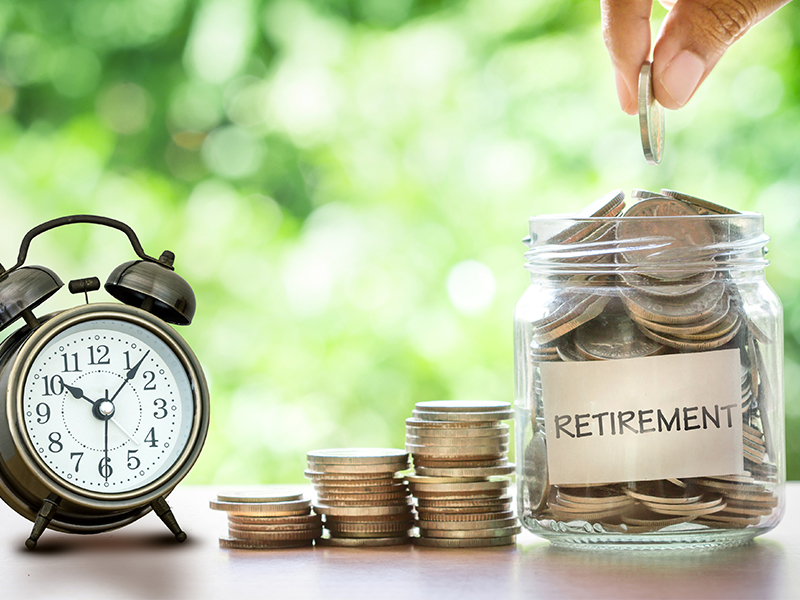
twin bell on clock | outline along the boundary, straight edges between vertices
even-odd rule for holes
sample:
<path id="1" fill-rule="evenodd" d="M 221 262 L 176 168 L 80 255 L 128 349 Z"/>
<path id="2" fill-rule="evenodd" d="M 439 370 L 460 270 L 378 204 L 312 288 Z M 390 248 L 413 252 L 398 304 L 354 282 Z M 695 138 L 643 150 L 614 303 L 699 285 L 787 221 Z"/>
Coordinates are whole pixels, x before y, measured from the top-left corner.
<path id="1" fill-rule="evenodd" d="M 0 332 L 13 324 L 19 327 L 0 344 L 0 427 L 0 499 L 35 524 L 25 546 L 33 549 L 45 528 L 72 533 L 94 533 L 119 528 L 154 510 L 180 542 L 186 538 L 165 499 L 193 466 L 205 441 L 209 420 L 209 395 L 202 368 L 189 346 L 169 324 L 189 325 L 196 309 L 193 290 L 173 269 L 174 255 L 167 250 L 157 259 L 145 254 L 133 230 L 122 222 L 98 216 L 80 215 L 51 220 L 34 228 L 23 237 L 17 263 L 7 270 L 0 264 Z M 89 303 L 89 293 L 100 289 L 100 279 L 89 277 L 68 282 L 70 292 L 83 296 L 77 307 L 42 315 L 37 308 L 64 285 L 56 274 L 43 266 L 24 266 L 31 240 L 50 229 L 78 223 L 101 225 L 125 232 L 139 260 L 124 263 L 112 271 L 105 285 L 106 291 L 119 302 Z"/>

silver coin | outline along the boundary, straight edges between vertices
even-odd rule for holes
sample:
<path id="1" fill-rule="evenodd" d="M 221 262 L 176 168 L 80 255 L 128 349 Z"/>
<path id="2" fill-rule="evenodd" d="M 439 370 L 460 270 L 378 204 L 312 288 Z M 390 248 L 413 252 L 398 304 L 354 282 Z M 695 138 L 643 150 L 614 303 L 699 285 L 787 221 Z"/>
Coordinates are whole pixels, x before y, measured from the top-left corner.
<path id="1" fill-rule="evenodd" d="M 643 150 L 647 163 L 656 165 L 660 162 L 663 154 L 665 133 L 665 112 L 663 108 L 655 99 L 653 88 L 651 63 L 647 60 L 641 67 L 639 79 L 638 103 L 640 132 Z"/>
<path id="2" fill-rule="evenodd" d="M 663 352 L 665 348 L 661 343 L 652 340 L 643 334 L 636 325 L 624 312 L 620 313 L 604 313 L 578 330 L 575 335 L 575 345 L 578 350 L 593 359 L 606 360 L 652 356 Z"/>

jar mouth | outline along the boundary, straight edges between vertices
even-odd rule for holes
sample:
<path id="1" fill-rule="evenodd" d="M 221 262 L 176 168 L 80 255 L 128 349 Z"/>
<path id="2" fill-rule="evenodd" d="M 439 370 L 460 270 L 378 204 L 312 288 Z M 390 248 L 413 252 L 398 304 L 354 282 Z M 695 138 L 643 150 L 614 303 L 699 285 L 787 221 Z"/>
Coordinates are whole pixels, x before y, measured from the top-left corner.
<path id="1" fill-rule="evenodd" d="M 577 218 L 566 215 L 552 215 L 530 218 L 530 236 L 522 241 L 530 248 L 525 254 L 527 270 L 538 273 L 593 274 L 609 274 L 630 273 L 656 277 L 663 275 L 671 279 L 680 279 L 704 272 L 735 272 L 762 271 L 769 263 L 765 256 L 769 236 L 763 232 L 763 215 L 751 212 L 732 215 L 694 215 L 639 217 L 601 217 Z"/>

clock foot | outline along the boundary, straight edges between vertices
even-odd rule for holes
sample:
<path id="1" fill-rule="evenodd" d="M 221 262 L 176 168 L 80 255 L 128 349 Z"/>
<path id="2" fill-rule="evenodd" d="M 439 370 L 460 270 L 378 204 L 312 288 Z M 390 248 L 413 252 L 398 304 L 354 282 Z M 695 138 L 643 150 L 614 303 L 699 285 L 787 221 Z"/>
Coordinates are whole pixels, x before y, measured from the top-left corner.
<path id="1" fill-rule="evenodd" d="M 25 544 L 28 549 L 33 550 L 36 546 L 38 540 L 54 516 L 59 507 L 60 499 L 52 493 L 44 502 L 38 513 L 30 535 Z"/>
<path id="2" fill-rule="evenodd" d="M 151 505 L 154 511 L 164 523 L 167 527 L 175 536 L 176 540 L 180 543 L 186 541 L 186 533 L 182 531 L 164 497 L 160 497 L 152 502 Z"/>

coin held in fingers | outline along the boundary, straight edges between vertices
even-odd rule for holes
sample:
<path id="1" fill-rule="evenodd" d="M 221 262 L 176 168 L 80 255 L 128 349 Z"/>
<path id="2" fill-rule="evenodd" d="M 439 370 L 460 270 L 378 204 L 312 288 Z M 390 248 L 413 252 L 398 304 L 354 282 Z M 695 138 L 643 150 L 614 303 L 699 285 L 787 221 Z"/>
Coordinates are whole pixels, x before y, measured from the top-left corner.
<path id="1" fill-rule="evenodd" d="M 640 130 L 643 150 L 646 160 L 649 164 L 658 164 L 661 160 L 663 154 L 665 131 L 665 112 L 663 107 L 656 101 L 653 90 L 652 71 L 652 64 L 647 60 L 642 66 L 639 78 L 638 103 Z"/>

